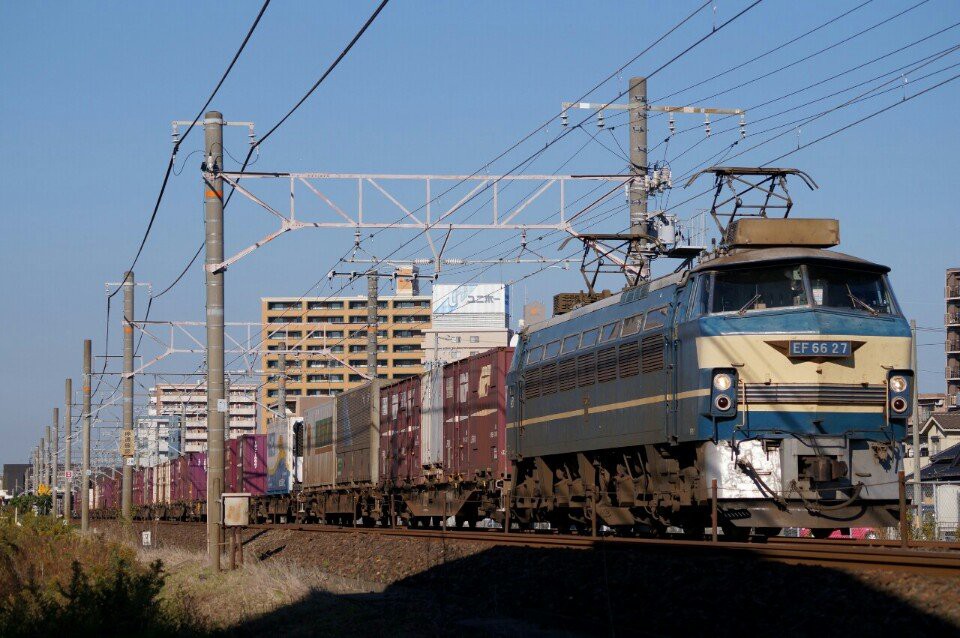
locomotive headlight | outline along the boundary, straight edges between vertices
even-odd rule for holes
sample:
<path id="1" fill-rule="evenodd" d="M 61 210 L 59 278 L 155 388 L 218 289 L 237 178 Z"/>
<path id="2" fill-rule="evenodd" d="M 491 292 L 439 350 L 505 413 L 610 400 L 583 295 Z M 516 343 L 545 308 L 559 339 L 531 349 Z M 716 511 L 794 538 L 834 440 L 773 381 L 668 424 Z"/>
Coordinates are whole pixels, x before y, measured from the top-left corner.
<path id="1" fill-rule="evenodd" d="M 889 380 L 889 387 L 892 392 L 896 393 L 900 393 L 904 392 L 907 388 L 907 381 L 903 376 L 898 375 L 892 376 Z"/>
<path id="2" fill-rule="evenodd" d="M 721 392 L 729 390 L 732 385 L 732 376 L 726 373 L 719 373 L 714 376 L 713 381 L 713 385 L 715 389 Z"/>

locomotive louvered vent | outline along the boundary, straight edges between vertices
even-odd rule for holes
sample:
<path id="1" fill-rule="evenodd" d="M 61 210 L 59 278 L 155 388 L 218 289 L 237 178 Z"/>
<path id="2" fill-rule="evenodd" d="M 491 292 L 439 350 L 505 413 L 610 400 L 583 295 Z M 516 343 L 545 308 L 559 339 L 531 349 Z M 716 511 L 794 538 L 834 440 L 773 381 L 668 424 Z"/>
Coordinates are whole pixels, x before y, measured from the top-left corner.
<path id="1" fill-rule="evenodd" d="M 639 343 L 636 341 L 632 341 L 619 346 L 619 377 L 624 378 L 639 374 Z"/>
<path id="2" fill-rule="evenodd" d="M 740 393 L 740 400 L 749 403 L 801 403 L 827 405 L 884 405 L 886 398 L 886 388 L 880 385 L 872 386 L 837 384 L 746 384 Z"/>
<path id="3" fill-rule="evenodd" d="M 541 367 L 541 380 L 542 396 L 557 393 L 557 366 L 555 362 Z"/>
<path id="4" fill-rule="evenodd" d="M 664 351 L 665 339 L 662 333 L 645 336 L 642 340 L 641 345 L 642 372 L 647 373 L 664 369 Z"/>
<path id="5" fill-rule="evenodd" d="M 524 373 L 524 400 L 535 398 L 540 396 L 541 389 L 541 385 L 540 381 L 541 377 L 539 368 L 527 369 Z"/>
<path id="6" fill-rule="evenodd" d="M 617 352 L 616 347 L 610 347 L 599 350 L 597 361 L 597 374 L 598 382 L 602 383 L 616 379 L 617 375 Z"/>
<path id="7" fill-rule="evenodd" d="M 577 385 L 577 369 L 575 356 L 559 362 L 559 388 L 561 392 L 574 389 Z"/>
<path id="8" fill-rule="evenodd" d="M 581 355 L 577 358 L 577 373 L 578 385 L 582 387 L 595 384 L 596 362 L 596 356 L 594 352 L 589 354 Z"/>

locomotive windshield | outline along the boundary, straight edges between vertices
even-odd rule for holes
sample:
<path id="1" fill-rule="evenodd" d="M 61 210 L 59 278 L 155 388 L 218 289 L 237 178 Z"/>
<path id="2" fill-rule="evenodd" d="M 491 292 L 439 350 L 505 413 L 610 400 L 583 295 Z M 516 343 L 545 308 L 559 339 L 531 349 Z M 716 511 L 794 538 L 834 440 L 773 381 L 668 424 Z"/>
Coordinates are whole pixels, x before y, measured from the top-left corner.
<path id="1" fill-rule="evenodd" d="M 713 273 L 712 295 L 707 303 L 708 285 L 702 286 L 700 308 L 709 307 L 712 313 L 745 313 L 751 311 L 782 308 L 814 306 L 867 312 L 873 315 L 897 313 L 885 276 L 880 272 L 845 268 L 828 265 L 795 265 L 723 270 Z"/>
<path id="2" fill-rule="evenodd" d="M 813 303 L 818 306 L 850 309 L 865 310 L 874 314 L 893 314 L 893 305 L 883 275 L 875 272 L 868 272 L 824 266 L 812 266 L 808 267 Z"/>
<path id="3" fill-rule="evenodd" d="M 736 311 L 742 313 L 749 310 L 801 306 L 808 304 L 801 267 L 797 266 L 759 268 L 743 270 L 720 271 L 715 275 L 712 311 L 716 313 Z"/>

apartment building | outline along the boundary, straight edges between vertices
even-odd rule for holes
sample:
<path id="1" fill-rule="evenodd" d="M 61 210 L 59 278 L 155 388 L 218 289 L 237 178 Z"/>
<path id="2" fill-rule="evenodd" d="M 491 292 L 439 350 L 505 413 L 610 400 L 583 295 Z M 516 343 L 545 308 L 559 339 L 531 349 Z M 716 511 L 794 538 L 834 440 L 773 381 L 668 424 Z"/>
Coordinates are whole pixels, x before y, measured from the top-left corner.
<path id="1" fill-rule="evenodd" d="M 149 417 L 179 416 L 178 427 L 183 431 L 177 433 L 183 440 L 183 452 L 198 452 L 207 450 L 207 400 L 205 383 L 177 383 L 173 384 L 158 384 L 150 390 L 150 405 L 148 412 Z M 226 425 L 228 438 L 236 438 L 243 434 L 256 432 L 256 386 L 252 384 L 229 384 L 228 418 Z"/>
<path id="2" fill-rule="evenodd" d="M 945 318 L 946 340 L 945 338 L 946 366 L 945 374 L 946 380 L 946 409 L 951 411 L 960 408 L 960 363 L 960 268 L 951 268 L 946 271 L 945 302 L 946 309 Z"/>
<path id="3" fill-rule="evenodd" d="M 325 298 L 296 298 L 270 297 L 261 299 L 261 320 L 264 325 L 262 368 L 267 371 L 279 370 L 279 353 L 284 351 L 286 363 L 286 396 L 290 412 L 295 414 L 297 397 L 334 395 L 361 384 L 367 372 L 367 300 L 362 295 Z M 421 373 L 423 369 L 423 334 L 431 327 L 430 296 L 419 296 L 414 286 L 399 287 L 401 293 L 394 296 L 381 296 L 378 301 L 378 377 L 386 379 L 397 379 Z M 277 407 L 278 375 L 269 373 L 261 391 L 262 403 L 273 410 Z M 261 427 L 265 428 L 270 414 L 270 410 L 261 410 Z"/>

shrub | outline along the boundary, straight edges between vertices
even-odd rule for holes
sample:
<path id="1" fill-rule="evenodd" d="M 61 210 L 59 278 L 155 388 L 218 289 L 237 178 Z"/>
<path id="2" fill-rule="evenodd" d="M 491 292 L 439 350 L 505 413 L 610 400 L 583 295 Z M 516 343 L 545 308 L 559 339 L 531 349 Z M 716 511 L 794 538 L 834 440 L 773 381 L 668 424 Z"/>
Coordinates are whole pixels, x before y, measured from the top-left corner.
<path id="1" fill-rule="evenodd" d="M 19 526 L 7 519 L 0 523 L 0 636 L 11 637 L 48 636 L 66 632 L 72 636 L 144 636 L 197 635 L 202 633 L 200 624 L 186 607 L 162 603 L 159 598 L 165 579 L 162 563 L 158 560 L 147 566 L 138 563 L 133 550 L 99 537 L 84 537 L 73 530 L 46 519 L 26 515 Z"/>

